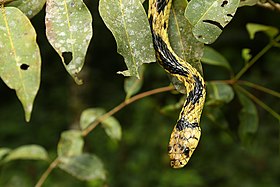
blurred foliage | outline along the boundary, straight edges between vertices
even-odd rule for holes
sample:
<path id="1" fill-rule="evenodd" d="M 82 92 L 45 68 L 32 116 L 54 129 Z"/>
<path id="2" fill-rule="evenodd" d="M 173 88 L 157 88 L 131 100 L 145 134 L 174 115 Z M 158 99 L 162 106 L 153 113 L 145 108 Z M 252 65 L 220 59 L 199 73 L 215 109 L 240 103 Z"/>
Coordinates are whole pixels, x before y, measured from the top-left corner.
<path id="1" fill-rule="evenodd" d="M 202 136 L 198 147 L 187 166 L 182 169 L 177 170 L 170 168 L 167 153 L 167 146 L 172 128 L 176 121 L 180 108 L 181 94 L 167 92 L 147 97 L 129 105 L 121 110 L 114 116 L 122 126 L 122 139 L 118 141 L 111 139 L 101 125 L 97 126 L 92 133 L 85 137 L 85 142 L 81 140 L 81 134 L 80 130 L 70 131 L 66 130 L 79 128 L 80 116 L 85 109 L 95 107 L 108 111 L 135 93 L 130 91 L 128 95 L 124 89 L 124 77 L 115 73 L 126 69 L 122 58 L 117 52 L 117 47 L 113 36 L 103 23 L 97 10 L 98 2 L 87 0 L 86 3 L 94 18 L 94 36 L 87 54 L 85 66 L 81 74 L 84 84 L 79 86 L 68 76 L 60 62 L 60 57 L 55 52 L 47 41 L 44 28 L 44 10 L 31 19 L 38 35 L 38 43 L 41 50 L 42 60 L 42 71 L 41 86 L 34 105 L 33 117 L 30 123 L 24 122 L 24 114 L 14 93 L 1 82 L 0 101 L 0 146 L 4 148 L 0 150 L 0 158 L 16 150 L 19 146 L 37 144 L 44 155 L 43 147 L 47 150 L 49 161 L 41 161 L 15 160 L 1 165 L 0 186 L 9 187 L 29 187 L 35 184 L 57 154 L 57 143 L 62 153 L 67 154 L 62 147 L 66 145 L 73 148 L 72 153 L 81 152 L 80 148 L 84 144 L 82 155 L 64 161 L 60 166 L 65 168 L 68 173 L 72 174 L 81 168 L 75 169 L 77 161 L 82 166 L 94 168 L 95 163 L 103 173 L 90 173 L 93 179 L 99 175 L 101 179 L 106 175 L 106 180 L 81 181 L 59 169 L 54 169 L 42 186 L 61 187 L 131 186 L 136 187 L 150 186 L 173 187 L 185 186 L 200 187 L 204 186 L 229 187 L 244 186 L 261 187 L 266 186 L 275 187 L 280 185 L 280 136 L 279 121 L 258 105 L 252 102 L 252 98 L 244 98 L 245 92 L 224 82 L 218 81 L 231 79 L 232 73 L 238 73 L 250 57 L 242 59 L 242 50 L 246 48 L 251 49 L 249 53 L 253 58 L 270 42 L 270 38 L 264 32 L 256 32 L 254 40 L 250 40 L 246 27 L 247 23 L 256 23 L 279 28 L 280 22 L 279 13 L 257 6 L 239 8 L 230 24 L 226 27 L 216 42 L 210 46 L 223 55 L 222 60 L 230 64 L 231 69 L 212 65 L 213 61 L 209 61 L 203 65 L 205 79 L 207 80 L 209 93 L 201 122 Z M 255 83 L 279 92 L 279 48 L 271 48 L 242 76 L 242 80 Z M 153 63 L 145 66 L 140 92 L 168 85 L 170 81 L 163 70 L 157 64 Z M 280 112 L 279 98 L 244 84 L 243 87 L 276 112 Z M 72 141 L 63 131 L 74 134 L 78 141 Z M 255 118 L 258 114 L 257 126 L 252 126 Z M 162 110 L 168 106 L 168 112 Z M 66 163 L 71 163 L 71 165 L 62 165 Z M 78 143 L 78 149 L 74 146 Z"/>

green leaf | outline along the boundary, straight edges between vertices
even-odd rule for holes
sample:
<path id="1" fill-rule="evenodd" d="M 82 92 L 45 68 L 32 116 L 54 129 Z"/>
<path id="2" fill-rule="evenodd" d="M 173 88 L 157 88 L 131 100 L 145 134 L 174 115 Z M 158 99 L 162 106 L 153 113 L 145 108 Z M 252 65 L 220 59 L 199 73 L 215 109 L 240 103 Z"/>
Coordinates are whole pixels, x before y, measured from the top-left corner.
<path id="1" fill-rule="evenodd" d="M 241 2 L 240 0 L 239 7 L 246 6 L 252 6 L 257 4 L 260 0 L 242 0 Z"/>
<path id="2" fill-rule="evenodd" d="M 88 154 L 83 154 L 78 156 L 72 157 L 64 157 L 60 160 L 59 167 L 63 170 L 77 178 L 81 180 L 89 180 L 100 179 L 105 180 L 106 178 L 106 172 L 105 170 L 102 162 L 97 156 Z"/>
<path id="3" fill-rule="evenodd" d="M 237 89 L 236 88 L 236 92 L 242 107 L 241 111 L 239 113 L 239 120 L 240 122 L 238 131 L 239 133 L 239 137 L 240 137 L 242 142 L 246 145 L 250 144 L 252 137 L 256 132 L 258 128 L 258 115 L 257 110 L 255 105 L 250 98 Z"/>
<path id="4" fill-rule="evenodd" d="M 0 148 L 0 160 L 2 160 L 11 150 L 12 149 L 6 148 Z"/>
<path id="5" fill-rule="evenodd" d="M 133 95 L 137 93 L 141 89 L 143 82 L 144 67 L 143 65 L 141 69 L 140 67 L 140 71 L 139 76 L 141 78 L 133 77 L 129 77 L 125 79 L 124 84 L 124 89 L 126 93 L 126 99 L 130 98 Z"/>
<path id="6" fill-rule="evenodd" d="M 118 53 L 124 57 L 125 62 L 128 69 L 127 71 L 119 72 L 126 76 L 135 76 L 139 78 L 139 67 L 144 63 L 149 63 L 155 61 L 155 57 L 150 30 L 149 24 L 147 18 L 146 13 L 140 1 L 138 0 L 100 0 L 99 5 L 99 12 L 104 22 L 108 28 L 114 36 L 117 43 L 117 47 Z"/>
<path id="7" fill-rule="evenodd" d="M 40 82 L 41 60 L 39 48 L 36 42 L 36 33 L 32 25 L 29 20 L 19 9 L 12 7 L 5 7 L 0 13 L 0 72 L 0 76 L 7 86 L 16 91 L 17 96 L 21 102 L 23 106 L 25 113 L 25 117 L 26 121 L 30 120 L 34 100 L 39 88 Z"/>
<path id="8" fill-rule="evenodd" d="M 66 157 L 77 156 L 81 154 L 82 154 L 83 147 L 84 145 L 84 141 L 82 137 L 81 131 L 75 130 L 67 130 L 69 131 L 64 131 L 61 135 L 60 139 L 58 144 L 57 151 L 59 157 Z"/>
<path id="9" fill-rule="evenodd" d="M 107 112 L 104 109 L 100 108 L 89 108 L 85 110 L 84 110 L 81 115 L 80 120 L 80 126 L 82 130 L 86 129 L 87 127 L 101 116 Z"/>
<path id="10" fill-rule="evenodd" d="M 211 121 L 216 125 L 220 127 L 222 129 L 228 129 L 229 124 L 228 123 L 224 115 L 222 109 L 218 107 L 214 107 L 206 106 L 204 110 L 205 117 L 206 115 L 210 121 Z"/>
<path id="11" fill-rule="evenodd" d="M 242 49 L 242 56 L 245 62 L 247 63 L 252 57 L 251 53 L 250 55 L 251 50 L 247 48 L 243 48 L 245 49 Z"/>
<path id="12" fill-rule="evenodd" d="M 204 49 L 204 53 L 202 58 L 201 61 L 206 64 L 218 66 L 223 67 L 230 71 L 232 70 L 230 65 L 226 58 L 221 54 L 212 48 L 207 46 L 205 46 Z"/>
<path id="13" fill-rule="evenodd" d="M 223 104 L 228 103 L 234 98 L 234 93 L 232 87 L 225 83 L 219 82 L 209 82 L 211 83 L 207 83 L 207 94 L 208 98 L 206 102 L 206 105 L 218 105 L 218 106 Z"/>
<path id="14" fill-rule="evenodd" d="M 25 146 L 21 146 L 9 152 L 9 154 L 5 157 L 4 162 L 8 162 L 9 161 L 21 159 L 28 160 L 46 160 L 48 159 L 48 155 L 45 149 L 42 147 L 38 145 L 23 145 Z"/>
<path id="15" fill-rule="evenodd" d="M 46 7 L 46 34 L 48 39 L 50 43 L 59 55 L 65 67 L 69 74 L 73 77 L 77 84 L 81 84 L 83 82 L 76 76 L 81 70 L 83 66 L 86 53 L 91 39 L 93 34 L 92 27 L 92 19 L 91 14 L 86 6 L 82 0 L 65 0 L 61 1 L 53 0 L 47 0 Z"/>
<path id="16" fill-rule="evenodd" d="M 248 23 L 247 25 L 246 23 L 246 28 L 249 34 L 250 38 L 250 39 L 254 39 L 256 33 L 259 32 L 263 32 L 272 39 L 273 38 L 279 33 L 279 30 L 277 28 L 270 26 L 263 25 L 259 24 L 252 23 Z"/>
<path id="17" fill-rule="evenodd" d="M 102 122 L 102 126 L 104 127 L 106 133 L 111 139 L 116 140 L 120 140 L 122 135 L 121 125 L 120 124 L 117 119 L 111 116 L 109 117 L 105 120 Z"/>
<path id="18" fill-rule="evenodd" d="M 239 0 L 225 1 L 227 0 L 191 0 L 188 5 L 185 12 L 185 15 L 190 22 L 193 26 L 193 33 L 196 38 L 201 42 L 209 44 L 214 42 L 222 32 L 223 28 L 230 22 L 234 15 L 239 4 Z"/>
<path id="19" fill-rule="evenodd" d="M 22 11 L 28 18 L 32 18 L 33 17 L 40 12 L 46 2 L 46 0 L 35 0 L 37 1 L 31 0 L 14 0 L 14 1 L 8 4 L 7 6 L 11 6 L 16 7 Z"/>
<path id="20" fill-rule="evenodd" d="M 192 26 L 185 17 L 184 14 L 185 9 L 187 5 L 187 1 L 183 0 L 173 0 L 173 5 L 172 3 L 170 14 L 169 25 L 168 30 L 170 43 L 175 53 L 180 57 L 189 63 L 199 71 L 202 76 L 202 67 L 200 61 L 201 58 L 203 54 L 203 48 L 204 44 L 200 42 L 193 36 L 192 31 Z"/>

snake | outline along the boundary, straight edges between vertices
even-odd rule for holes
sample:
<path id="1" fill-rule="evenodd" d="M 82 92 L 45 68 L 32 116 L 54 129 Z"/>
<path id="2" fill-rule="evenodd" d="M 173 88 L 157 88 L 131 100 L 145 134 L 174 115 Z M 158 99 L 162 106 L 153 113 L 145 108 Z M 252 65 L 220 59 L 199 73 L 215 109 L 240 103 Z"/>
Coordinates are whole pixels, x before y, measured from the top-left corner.
<path id="1" fill-rule="evenodd" d="M 176 54 L 170 44 L 168 36 L 168 26 L 170 11 L 172 3 L 172 0 L 149 0 L 148 18 L 152 35 L 153 44 L 155 51 L 156 60 L 171 77 L 175 77 L 179 82 L 183 84 L 186 90 L 186 98 L 178 119 L 172 131 L 168 147 L 168 154 L 170 158 L 170 164 L 172 168 L 181 168 L 186 165 L 198 145 L 201 135 L 200 120 L 206 96 L 206 88 L 204 80 L 201 74 L 191 65 Z"/>

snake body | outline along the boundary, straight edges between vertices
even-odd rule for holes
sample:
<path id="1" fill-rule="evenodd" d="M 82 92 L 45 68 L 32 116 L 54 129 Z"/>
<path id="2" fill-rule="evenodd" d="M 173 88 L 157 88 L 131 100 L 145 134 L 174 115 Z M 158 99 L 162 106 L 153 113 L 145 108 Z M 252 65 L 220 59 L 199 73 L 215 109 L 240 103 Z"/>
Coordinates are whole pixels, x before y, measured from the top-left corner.
<path id="1" fill-rule="evenodd" d="M 204 104 L 206 92 L 205 89 L 205 83 L 203 78 L 197 70 L 188 63 L 175 54 L 169 42 L 167 29 L 168 29 L 169 16 L 172 0 L 149 0 L 149 11 L 148 16 L 151 29 L 154 47 L 157 61 L 165 70 L 169 74 L 181 82 L 182 82 L 186 89 L 186 99 L 176 124 L 172 132 L 168 148 L 168 152 L 170 159 L 170 165 L 174 168 L 180 168 L 186 165 L 197 146 L 200 138 L 201 132 L 199 124 L 202 111 Z"/>

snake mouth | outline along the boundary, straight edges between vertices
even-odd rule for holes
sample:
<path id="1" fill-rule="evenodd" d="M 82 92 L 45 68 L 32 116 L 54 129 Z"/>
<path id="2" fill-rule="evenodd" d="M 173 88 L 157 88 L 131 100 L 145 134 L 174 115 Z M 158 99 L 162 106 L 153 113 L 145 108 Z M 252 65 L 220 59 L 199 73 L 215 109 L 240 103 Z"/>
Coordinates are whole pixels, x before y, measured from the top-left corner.
<path id="1" fill-rule="evenodd" d="M 176 159 L 172 159 L 170 162 L 171 167 L 174 168 L 180 168 L 184 167 L 187 163 L 187 161 L 186 160 Z"/>

